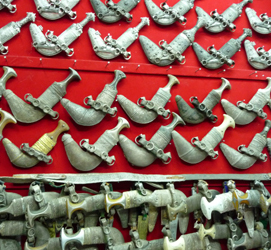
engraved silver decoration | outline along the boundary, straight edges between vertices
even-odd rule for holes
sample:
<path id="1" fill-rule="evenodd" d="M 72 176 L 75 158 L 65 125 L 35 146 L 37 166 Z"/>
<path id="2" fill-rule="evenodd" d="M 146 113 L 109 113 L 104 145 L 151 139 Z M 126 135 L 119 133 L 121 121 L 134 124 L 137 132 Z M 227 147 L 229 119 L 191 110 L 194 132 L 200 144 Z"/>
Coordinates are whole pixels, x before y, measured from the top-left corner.
<path id="1" fill-rule="evenodd" d="M 84 139 L 80 141 L 80 147 L 69 134 L 63 134 L 62 141 L 65 147 L 66 153 L 72 166 L 81 171 L 88 171 L 92 170 L 98 166 L 103 160 L 109 165 L 113 165 L 116 160 L 114 156 L 109 156 L 108 154 L 111 149 L 116 145 L 119 140 L 119 134 L 121 130 L 125 128 L 129 128 L 130 126 L 127 120 L 121 117 L 118 118 L 118 123 L 116 127 L 110 130 L 106 130 L 93 145 L 90 145 L 88 139 Z"/>
<path id="2" fill-rule="evenodd" d="M 247 104 L 242 101 L 238 101 L 237 103 L 237 107 L 225 99 L 221 99 L 221 103 L 226 113 L 231 116 L 234 120 L 236 124 L 241 125 L 245 125 L 251 123 L 257 116 L 263 119 L 267 119 L 267 114 L 263 111 L 263 107 L 268 104 L 270 108 L 271 99 L 270 101 L 271 84 L 271 78 L 267 76 L 268 83 L 267 87 L 263 89 L 259 89 L 256 93 Z"/>
<path id="3" fill-rule="evenodd" d="M 102 21 L 106 23 L 114 23 L 124 18 L 127 22 L 131 22 L 133 17 L 129 12 L 134 8 L 135 8 L 140 1 L 141 0 L 121 0 L 117 2 L 119 3 L 115 3 L 111 0 L 105 0 L 105 4 L 100 0 L 90 0 L 90 2 L 98 18 Z"/>
<path id="4" fill-rule="evenodd" d="M 15 22 L 11 22 L 1 28 L 0 29 L 0 53 L 4 55 L 8 53 L 8 47 L 3 45 L 5 44 L 5 43 L 20 33 L 21 29 L 21 27 L 29 22 L 34 22 L 35 20 L 35 14 L 30 12 L 28 12 L 26 17 L 19 21 Z"/>
<path id="5" fill-rule="evenodd" d="M 66 15 L 68 15 L 70 19 L 74 20 L 77 16 L 76 11 L 72 11 L 72 8 L 79 3 L 80 0 L 34 0 L 37 10 L 42 17 L 49 20 L 56 20 L 61 18 Z"/>
<path id="6" fill-rule="evenodd" d="M 270 34 L 271 32 L 271 18 L 265 13 L 261 14 L 258 18 L 256 11 L 250 8 L 246 8 L 245 12 L 246 12 L 248 18 L 252 28 L 257 32 L 261 34 Z"/>
<path id="7" fill-rule="evenodd" d="M 169 81 L 167 85 L 163 88 L 159 88 L 155 95 L 154 95 L 150 101 L 146 100 L 144 96 L 138 99 L 137 104 L 134 103 L 122 95 L 117 95 L 117 100 L 125 112 L 129 117 L 133 121 L 137 123 L 144 124 L 150 123 L 156 119 L 158 115 L 162 116 L 164 119 L 168 119 L 171 114 L 170 110 L 166 110 L 164 107 L 167 103 L 171 97 L 170 90 L 174 84 L 179 84 L 178 79 L 172 75 L 168 75 Z"/>
<path id="8" fill-rule="evenodd" d="M 244 44 L 247 57 L 249 63 L 253 68 L 262 70 L 268 68 L 270 65 L 271 67 L 271 49 L 268 51 L 265 50 L 263 46 L 256 49 L 253 47 L 256 45 L 255 42 L 252 42 L 248 40 L 245 40 Z"/>
<path id="9" fill-rule="evenodd" d="M 67 99 L 63 98 L 61 101 L 62 106 L 66 109 L 69 114 L 76 123 L 83 126 L 93 126 L 101 122 L 104 117 L 108 114 L 112 116 L 112 117 L 116 116 L 117 111 L 117 107 L 111 108 L 111 106 L 114 101 L 117 94 L 117 84 L 123 79 L 127 77 L 123 72 L 119 70 L 114 70 L 115 77 L 111 84 L 106 84 L 102 91 L 94 101 L 93 97 L 91 95 L 86 97 L 84 100 L 84 104 L 91 107 L 88 109 L 74 103 Z"/>
<path id="10" fill-rule="evenodd" d="M 153 20 L 158 24 L 163 25 L 165 26 L 170 25 L 178 21 L 183 25 L 185 25 L 187 20 L 186 19 L 183 15 L 187 13 L 188 11 L 194 7 L 194 1 L 196 0 L 181 0 L 177 2 L 174 6 L 170 7 L 167 3 L 167 1 L 164 2 L 160 4 L 160 8 L 151 0 L 145 0 L 145 4 Z"/>
<path id="11" fill-rule="evenodd" d="M 129 163 L 135 166 L 140 167 L 145 167 L 153 163 L 158 157 L 163 163 L 168 164 L 171 160 L 171 152 L 165 153 L 163 151 L 167 145 L 168 145 L 172 138 L 171 133 L 178 124 L 186 125 L 184 122 L 176 113 L 172 112 L 173 117 L 173 121 L 169 125 L 165 126 L 161 126 L 157 132 L 153 136 L 148 142 L 144 134 L 139 135 L 135 140 L 135 143 L 123 135 L 119 135 L 119 142 L 125 156 Z"/>
<path id="12" fill-rule="evenodd" d="M 205 137 L 200 141 L 198 137 L 194 137 L 191 139 L 191 143 L 189 142 L 178 133 L 179 132 L 173 131 L 172 136 L 178 155 L 180 159 L 188 163 L 192 164 L 196 164 L 204 160 L 208 156 L 215 160 L 218 156 L 218 152 L 214 150 L 218 143 L 223 139 L 225 131 L 230 127 L 234 128 L 235 124 L 234 120 L 228 115 L 224 115 L 224 121 L 218 127 L 213 127 Z M 190 145 L 192 144 L 196 146 Z"/>
<path id="13" fill-rule="evenodd" d="M 159 46 L 157 45 L 145 36 L 141 35 L 139 38 L 141 45 L 146 56 L 151 63 L 160 66 L 164 66 L 172 64 L 176 60 L 181 64 L 185 64 L 185 58 L 182 54 L 188 47 L 192 45 L 192 44 L 195 39 L 195 35 L 198 30 L 206 24 L 203 18 L 198 18 L 197 24 L 191 29 L 184 31 L 177 36 L 169 44 L 164 40 L 159 41 Z"/>
<path id="14" fill-rule="evenodd" d="M 254 1 L 252 0 L 243 0 L 243 1 L 237 4 L 233 4 L 228 8 L 221 14 L 220 14 L 216 11 L 218 10 L 212 11 L 209 16 L 202 8 L 198 7 L 196 7 L 196 12 L 198 16 L 203 18 L 206 20 L 206 24 L 205 29 L 206 29 L 210 32 L 214 33 L 218 33 L 226 29 L 226 28 L 230 30 L 231 31 L 235 31 L 236 27 L 233 23 L 235 19 L 236 19 L 240 16 L 245 5 Z"/>
<path id="15" fill-rule="evenodd" d="M 129 60 L 131 57 L 131 53 L 127 51 L 127 49 L 138 37 L 139 32 L 145 25 L 149 25 L 149 18 L 145 17 L 143 17 L 141 21 L 136 27 L 127 29 L 118 39 L 114 40 L 110 34 L 109 34 L 103 40 L 99 31 L 92 28 L 89 28 L 88 33 L 90 39 L 95 53 L 97 56 L 103 59 L 109 60 L 117 57 L 121 54 L 125 60 Z"/>
<path id="16" fill-rule="evenodd" d="M 186 123 L 197 124 L 202 122 L 207 119 L 213 122 L 217 122 L 217 118 L 218 117 L 213 114 L 212 115 L 212 110 L 219 102 L 221 98 L 222 94 L 225 89 L 231 89 L 231 87 L 230 83 L 227 79 L 223 78 L 221 78 L 222 82 L 221 86 L 217 89 L 213 89 L 201 103 L 199 102 L 197 97 L 194 96 L 190 98 L 190 102 L 195 106 L 195 108 L 191 108 L 180 95 L 176 95 L 175 99 L 177 104 L 180 115 Z"/>
<path id="17" fill-rule="evenodd" d="M 207 48 L 207 51 L 202 48 L 198 43 L 194 42 L 193 44 L 193 48 L 199 60 L 203 67 L 210 69 L 217 69 L 224 65 L 225 64 L 231 67 L 234 67 L 235 63 L 231 58 L 234 54 L 240 50 L 242 41 L 247 37 L 251 37 L 253 32 L 249 29 L 244 29 L 243 28 L 244 32 L 239 38 L 235 39 L 231 39 L 218 50 L 216 50 L 214 45 L 211 46 Z"/>
<path id="18" fill-rule="evenodd" d="M 42 33 L 43 27 L 35 24 L 30 24 L 30 31 L 33 42 L 34 48 L 41 54 L 47 56 L 54 56 L 64 51 L 66 55 L 70 57 L 74 54 L 74 49 L 68 46 L 79 37 L 83 32 L 83 28 L 87 23 L 91 21 L 95 21 L 95 15 L 92 13 L 86 13 L 87 17 L 79 23 L 73 24 L 58 36 L 54 35 L 54 32 L 49 30 L 44 34 Z"/>

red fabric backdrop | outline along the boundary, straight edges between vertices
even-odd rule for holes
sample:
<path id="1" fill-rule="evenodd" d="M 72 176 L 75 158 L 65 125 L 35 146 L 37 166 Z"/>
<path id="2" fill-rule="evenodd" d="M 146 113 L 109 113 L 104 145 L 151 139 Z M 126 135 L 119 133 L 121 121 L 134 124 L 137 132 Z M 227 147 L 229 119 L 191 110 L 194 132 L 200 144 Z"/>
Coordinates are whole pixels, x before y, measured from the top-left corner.
<path id="1" fill-rule="evenodd" d="M 81 82 L 74 82 L 68 85 L 66 98 L 76 103 L 83 105 L 83 99 L 90 94 L 95 99 L 102 90 L 105 84 L 111 82 L 114 76 L 113 71 L 117 69 L 123 70 L 127 74 L 127 78 L 121 81 L 118 86 L 118 93 L 123 95 L 135 102 L 140 97 L 145 96 L 147 100 L 151 99 L 158 89 L 166 85 L 168 81 L 167 74 L 173 74 L 179 79 L 180 85 L 172 87 L 172 97 L 166 107 L 172 111 L 178 112 L 175 100 L 175 95 L 181 95 L 188 103 L 191 96 L 197 96 L 201 102 L 211 90 L 220 87 L 222 77 L 228 78 L 232 86 L 232 90 L 226 90 L 222 97 L 234 103 L 240 100 L 249 101 L 259 88 L 265 88 L 267 84 L 266 77 L 271 76 L 269 69 L 251 75 L 255 70 L 248 64 L 243 44 L 240 52 L 233 55 L 236 65 L 232 70 L 226 66 L 214 71 L 202 68 L 191 46 L 183 53 L 186 57 L 186 64 L 180 66 L 176 61 L 171 67 L 160 67 L 149 64 L 137 39 L 128 49 L 132 54 L 131 60 L 127 61 L 119 57 L 111 61 L 110 65 L 95 55 L 87 33 L 89 27 L 99 30 L 103 38 L 109 33 L 115 38 L 119 37 L 128 27 L 135 27 L 140 21 L 140 17 L 149 16 L 143 0 L 131 12 L 134 17 L 130 24 L 123 21 L 113 24 L 102 23 L 99 19 L 86 25 L 81 36 L 70 47 L 74 48 L 75 53 L 73 57 L 69 58 L 63 53 L 51 58 L 47 58 L 41 55 L 32 47 L 29 29 L 29 24 L 22 27 L 20 34 L 5 44 L 9 46 L 10 53 L 5 57 L 0 55 L 0 66 L 12 66 L 16 71 L 19 77 L 11 79 L 7 82 L 7 87 L 23 99 L 25 93 L 30 93 L 36 98 L 55 81 L 60 81 L 66 78 L 69 72 L 65 68 L 72 67 L 77 70 L 82 78 Z M 169 165 L 164 165 L 158 160 L 146 168 L 137 168 L 130 165 L 125 158 L 119 145 L 115 146 L 108 155 L 115 155 L 116 161 L 113 166 L 107 166 L 105 162 L 92 171 L 97 173 L 114 172 L 131 172 L 145 174 L 185 174 L 202 173 L 207 174 L 230 173 L 240 174 L 245 173 L 270 173 L 270 158 L 264 163 L 259 161 L 249 169 L 242 171 L 231 168 L 218 146 L 219 156 L 217 160 L 207 159 L 196 165 L 187 164 L 178 158 L 173 142 L 165 148 L 165 152 L 171 152 L 172 160 Z M 172 120 L 165 120 L 160 117 L 150 124 L 146 125 L 139 125 L 130 121 L 118 103 L 114 102 L 112 106 L 118 108 L 117 116 L 113 118 L 108 116 L 98 125 L 91 127 L 81 127 L 74 122 L 59 102 L 54 108 L 59 114 L 61 119 L 67 122 L 70 127 L 70 133 L 77 143 L 84 138 L 88 138 L 90 143 L 94 143 L 106 129 L 110 129 L 116 126 L 118 116 L 126 118 L 132 127 L 121 132 L 132 140 L 139 134 L 145 134 L 148 141 L 160 126 L 169 124 Z M 1 142 L 0 147 L 0 176 L 24 173 L 80 173 L 69 164 L 60 135 L 57 145 L 50 153 L 54 160 L 51 166 L 41 163 L 30 169 L 20 169 L 12 165 Z M 55 129 L 58 123 L 47 116 L 35 124 L 8 124 L 2 134 L 19 147 L 24 142 L 33 145 L 42 135 Z M 169 42 L 175 38 L 183 30 L 192 28 L 196 24 L 197 18 L 194 8 L 186 14 L 187 23 L 184 27 L 178 22 L 168 27 L 162 27 L 150 20 L 150 27 L 146 26 L 140 31 L 140 35 L 145 35 L 156 43 L 163 39 Z M 239 37 L 243 32 L 243 28 L 251 28 L 244 10 L 242 14 L 235 22 L 237 28 L 235 33 L 224 31 L 218 34 L 212 34 L 202 28 L 197 32 L 195 41 L 205 48 L 214 44 L 217 50 L 230 39 Z M 236 148 L 242 144 L 248 145 L 256 133 L 261 132 L 264 126 L 264 120 L 257 118 L 251 124 L 227 130 L 223 141 L 231 147 Z M 0 11 L 0 28 L 10 22 L 22 19 L 26 12 L 37 12 L 33 1 L 19 1 L 15 0 L 13 4 L 17 4 L 18 11 L 12 15 L 6 11 Z M 206 121 L 197 125 L 179 126 L 175 129 L 189 141 L 193 137 L 198 136 L 200 140 L 213 128 L 213 123 Z M 56 21 L 47 21 L 37 14 L 36 24 L 43 26 L 44 32 L 50 29 L 57 35 L 74 23 L 66 17 Z M 241 1 L 225 1 L 195 0 L 195 6 L 201 6 L 208 14 L 216 8 L 220 14 L 232 3 Z M 90 2 L 86 0 L 82 0 L 74 9 L 78 16 L 74 22 L 79 22 L 85 17 L 85 12 L 94 12 Z M 261 35 L 253 31 L 253 37 L 248 39 L 256 42 L 257 47 L 265 45 L 266 50 L 271 48 L 270 35 Z M 259 15 L 270 8 L 270 0 L 259 0 L 247 5 L 256 10 Z M 220 103 L 212 110 L 219 117 L 216 125 L 220 125 L 223 120 L 223 109 Z M 0 103 L 0 108 L 10 112 L 7 102 L 3 97 Z M 265 106 L 264 110 L 271 119 L 270 109 Z M 178 0 L 169 0 L 167 4 L 172 5 Z M 155 0 L 154 3 L 161 4 L 161 0 Z M 4 72 L 0 68 L 0 75 Z M 268 153 L 266 149 L 262 153 Z"/>

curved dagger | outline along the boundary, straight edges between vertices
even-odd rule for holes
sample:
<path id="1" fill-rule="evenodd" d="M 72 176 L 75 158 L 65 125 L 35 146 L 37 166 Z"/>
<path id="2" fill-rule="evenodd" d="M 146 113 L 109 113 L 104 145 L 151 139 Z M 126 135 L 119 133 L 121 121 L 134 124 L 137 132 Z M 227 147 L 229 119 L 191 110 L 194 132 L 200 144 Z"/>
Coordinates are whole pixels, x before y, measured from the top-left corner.
<path id="1" fill-rule="evenodd" d="M 104 117 L 109 113 L 113 118 L 117 112 L 117 107 L 111 108 L 111 106 L 114 101 L 117 94 L 117 84 L 123 79 L 127 77 L 123 72 L 119 70 L 114 70 L 115 77 L 111 84 L 106 84 L 102 91 L 94 101 L 90 95 L 84 99 L 84 104 L 91 106 L 91 108 L 87 109 L 64 98 L 61 101 L 62 106 L 66 109 L 69 114 L 76 123 L 83 126 L 92 126 L 97 124 L 101 122 Z"/>
<path id="2" fill-rule="evenodd" d="M 68 47 L 71 43 L 77 39 L 83 32 L 83 27 L 90 21 L 95 21 L 95 17 L 94 13 L 86 13 L 87 17 L 79 23 L 73 24 L 58 36 L 54 35 L 54 32 L 49 30 L 44 35 L 42 32 L 43 27 L 32 23 L 30 26 L 30 31 L 33 42 L 33 45 L 38 52 L 43 55 L 48 56 L 54 56 L 64 51 L 66 52 L 67 56 L 71 56 L 74 54 L 74 50 Z"/>
<path id="3" fill-rule="evenodd" d="M 270 66 L 271 64 L 271 48 L 269 51 L 265 51 L 263 47 L 261 47 L 257 48 L 257 50 L 253 47 L 256 45 L 255 42 L 252 42 L 248 40 L 245 40 L 244 44 L 247 57 L 249 63 L 253 68 L 258 69 L 264 69 Z"/>
<path id="4" fill-rule="evenodd" d="M 213 122 L 217 122 L 217 116 L 213 115 L 212 113 L 212 109 L 217 105 L 220 100 L 222 94 L 225 89 L 231 89 L 231 85 L 229 81 L 225 78 L 221 78 L 222 82 L 221 86 L 217 89 L 213 89 L 201 103 L 198 102 L 197 97 L 192 97 L 191 96 L 190 101 L 196 108 L 191 108 L 180 95 L 176 95 L 175 99 L 177 104 L 180 115 L 186 123 L 197 124 L 202 122 L 207 118 Z"/>
<path id="5" fill-rule="evenodd" d="M 89 28 L 88 33 L 90 39 L 95 53 L 97 56 L 103 59 L 109 60 L 117 57 L 121 54 L 123 56 L 125 60 L 129 60 L 131 57 L 131 53 L 127 51 L 127 49 L 138 37 L 139 32 L 145 25 L 149 25 L 149 18 L 145 17 L 143 17 L 141 21 L 137 26 L 133 28 L 128 28 L 118 39 L 114 40 L 110 34 L 102 40 L 100 32 L 99 31 L 92 28 Z"/>
<path id="6" fill-rule="evenodd" d="M 117 95 L 117 100 L 125 112 L 129 117 L 132 121 L 142 124 L 146 124 L 151 122 L 156 119 L 158 115 L 162 115 L 164 119 L 168 119 L 171 113 L 170 110 L 165 110 L 164 107 L 169 100 L 171 96 L 170 92 L 171 88 L 174 84 L 179 84 L 178 79 L 172 75 L 168 75 L 169 81 L 167 85 L 163 88 L 159 88 L 155 95 L 152 97 L 151 101 L 147 101 L 144 97 L 139 98 L 137 105 L 122 95 Z"/>
<path id="7" fill-rule="evenodd" d="M 208 156 L 212 157 L 212 159 L 216 159 L 218 156 L 218 152 L 213 150 L 217 145 L 223 138 L 226 130 L 230 127 L 234 128 L 235 126 L 234 120 L 229 116 L 224 114 L 224 121 L 218 127 L 213 127 L 203 139 L 199 141 L 198 137 L 192 138 L 191 142 L 195 147 L 178 133 L 179 132 L 173 131 L 172 136 L 179 158 L 188 163 L 193 164 L 198 163 L 202 161 Z"/>
<path id="8" fill-rule="evenodd" d="M 220 144 L 220 148 L 222 151 L 224 155 L 230 164 L 232 166 L 239 169 L 245 169 L 249 168 L 258 160 L 265 161 L 267 160 L 267 156 L 266 154 L 262 154 L 262 150 L 263 150 L 267 143 L 267 134 L 271 127 L 271 123 L 270 119 L 265 121 L 265 126 L 262 132 L 261 133 L 257 133 L 252 140 L 247 148 L 243 145 L 239 146 L 237 151 L 234 149 L 223 143 Z"/>
<path id="9" fill-rule="evenodd" d="M 225 64 L 226 64 L 231 67 L 234 67 L 235 63 L 232 59 L 230 59 L 234 54 L 240 50 L 242 41 L 247 37 L 251 37 L 253 32 L 249 29 L 243 29 L 244 31 L 242 35 L 239 38 L 235 39 L 231 39 L 226 43 L 218 50 L 215 49 L 214 45 L 208 47 L 207 51 L 202 48 L 198 43 L 194 42 L 193 44 L 193 48 L 200 62 L 205 68 L 212 69 L 217 69 Z"/>
<path id="10" fill-rule="evenodd" d="M 72 11 L 72 8 L 79 3 L 80 0 L 34 0 L 37 10 L 42 17 L 49 20 L 56 20 L 61 18 L 66 15 L 68 15 L 70 19 L 74 20 L 77 16 L 76 11 Z"/>
<path id="11" fill-rule="evenodd" d="M 235 31 L 236 27 L 232 22 L 239 17 L 242 12 L 243 7 L 247 4 L 253 2 L 253 0 L 243 0 L 243 1 L 237 4 L 233 4 L 228 8 L 221 14 L 219 14 L 216 10 L 211 12 L 209 16 L 202 8 L 198 7 L 196 7 L 197 16 L 202 17 L 206 20 L 207 24 L 204 28 L 213 33 L 218 33 L 226 29 L 226 28 L 230 30 L 231 31 Z"/>
<path id="12" fill-rule="evenodd" d="M 52 163 L 52 157 L 47 155 L 53 148 L 56 145 L 58 136 L 63 132 L 69 130 L 69 126 L 63 121 L 59 120 L 57 128 L 53 131 L 49 133 L 44 134 L 32 147 L 29 147 L 28 143 L 23 143 L 20 148 L 13 144 L 9 139 L 5 138 L 2 141 L 8 156 L 11 162 L 16 166 L 22 168 L 30 168 L 34 166 L 41 161 L 48 163 Z"/>
<path id="13" fill-rule="evenodd" d="M 121 0 L 117 3 L 116 4 L 111 0 L 107 0 L 105 5 L 101 0 L 90 0 L 90 2 L 98 18 L 102 21 L 106 23 L 114 23 L 124 18 L 127 22 L 131 22 L 133 17 L 129 12 L 130 11 L 137 6 L 137 4 L 141 1 L 139 0 L 128 0 L 130 1 L 125 0 Z"/>
<path id="14" fill-rule="evenodd" d="M 178 124 L 185 125 L 184 121 L 175 113 L 173 111 L 173 121 L 169 125 L 160 127 L 149 141 L 146 140 L 145 135 L 141 134 L 136 139 L 136 143 L 135 143 L 123 135 L 119 135 L 119 143 L 121 147 L 128 162 L 135 166 L 142 167 L 147 167 L 152 163 L 158 158 L 165 164 L 169 163 L 171 159 L 171 152 L 165 153 L 163 151 L 172 139 L 171 133 Z"/>
<path id="15" fill-rule="evenodd" d="M 151 0 L 145 0 L 145 4 L 153 20 L 158 24 L 166 26 L 166 25 L 170 25 L 177 21 L 178 21 L 183 25 L 187 24 L 186 23 L 186 19 L 183 15 L 187 13 L 189 10 L 193 8 L 195 0 L 182 0 L 178 1 L 175 5 L 171 7 L 167 5 L 167 1 L 163 3 L 161 3 L 160 8 Z"/>
<path id="16" fill-rule="evenodd" d="M 261 34 L 270 34 L 271 32 L 271 18 L 267 16 L 267 14 L 266 13 L 262 14 L 258 17 L 256 11 L 250 8 L 246 8 L 245 13 L 246 11 L 247 16 L 252 27 L 255 31 Z"/>
<path id="17" fill-rule="evenodd" d="M 21 20 L 16 22 L 11 22 L 1 28 L 0 29 L 0 53 L 4 55 L 8 53 L 8 47 L 3 45 L 5 43 L 20 33 L 21 29 L 21 27 L 29 22 L 34 22 L 36 17 L 35 14 L 36 13 L 28 12 L 27 11 L 27 16 Z"/>
<path id="18" fill-rule="evenodd" d="M 103 160 L 109 165 L 113 165 L 115 162 L 115 156 L 109 156 L 108 154 L 112 148 L 116 145 L 119 140 L 119 134 L 123 128 L 129 128 L 130 126 L 127 120 L 121 117 L 118 117 L 118 123 L 116 127 L 110 130 L 106 130 L 93 145 L 90 145 L 88 139 L 83 139 L 80 143 L 80 148 L 78 145 L 69 134 L 63 134 L 62 141 L 65 147 L 65 151 L 72 166 L 81 171 L 88 171 L 92 170 L 98 166 Z"/>
<path id="19" fill-rule="evenodd" d="M 184 64 L 185 62 L 185 57 L 181 54 L 194 42 L 196 32 L 202 27 L 207 24 L 203 18 L 199 17 L 196 25 L 191 29 L 185 30 L 175 37 L 173 41 L 169 44 L 164 40 L 159 41 L 159 47 L 154 43 L 147 37 L 141 35 L 139 38 L 140 43 L 146 56 L 150 62 L 156 65 L 161 66 L 165 66 L 173 63 L 176 59 L 179 63 Z"/>
<path id="20" fill-rule="evenodd" d="M 71 68 L 69 68 L 70 73 L 68 77 L 64 80 L 60 82 L 55 82 L 47 88 L 41 96 L 36 99 L 30 94 L 26 94 L 25 97 L 26 101 L 29 101 L 31 104 L 25 102 L 9 89 L 3 91 L 3 95 L 7 101 L 12 112 L 15 118 L 19 121 L 25 123 L 32 123 L 41 120 L 44 116 L 48 114 L 54 119 L 58 119 L 58 113 L 52 109 L 61 99 L 66 93 L 66 89 L 69 83 L 75 80 L 81 80 L 80 76 L 76 71 Z M 0 86 L 0 92 L 2 86 L 5 87 L 4 85 Z"/>
<path id="21" fill-rule="evenodd" d="M 237 101 L 237 107 L 225 99 L 221 99 L 221 103 L 226 113 L 231 116 L 234 120 L 236 124 L 241 125 L 245 125 L 250 123 L 258 116 L 263 119 L 267 119 L 267 114 L 263 111 L 263 107 L 267 104 L 270 105 L 271 80 L 271 78 L 267 76 L 268 83 L 267 87 L 264 89 L 259 89 L 249 102 L 247 104 L 241 101 Z"/>

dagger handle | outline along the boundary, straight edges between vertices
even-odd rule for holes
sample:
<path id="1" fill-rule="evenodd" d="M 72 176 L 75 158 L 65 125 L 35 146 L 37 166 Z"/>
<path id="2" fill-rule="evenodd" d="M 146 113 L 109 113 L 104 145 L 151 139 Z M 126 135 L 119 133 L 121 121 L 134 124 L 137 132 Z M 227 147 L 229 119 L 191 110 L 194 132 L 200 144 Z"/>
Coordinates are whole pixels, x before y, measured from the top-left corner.
<path id="1" fill-rule="evenodd" d="M 67 131 L 69 130 L 69 126 L 68 125 L 65 121 L 61 120 L 59 120 L 58 125 L 55 130 L 54 130 L 51 132 L 46 134 L 52 139 L 50 140 L 54 141 L 56 144 L 58 136 L 63 132 Z"/>

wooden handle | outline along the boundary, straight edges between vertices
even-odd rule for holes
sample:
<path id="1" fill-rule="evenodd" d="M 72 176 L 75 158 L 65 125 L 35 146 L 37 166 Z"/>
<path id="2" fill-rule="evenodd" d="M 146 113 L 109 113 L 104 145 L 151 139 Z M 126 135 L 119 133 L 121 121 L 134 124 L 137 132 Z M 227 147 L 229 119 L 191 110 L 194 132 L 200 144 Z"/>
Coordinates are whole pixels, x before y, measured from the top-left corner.
<path id="1" fill-rule="evenodd" d="M 59 120 L 58 125 L 55 130 L 54 130 L 51 132 L 46 134 L 50 137 L 51 141 L 52 139 L 56 144 L 58 136 L 63 132 L 68 131 L 70 129 L 68 125 L 65 121 L 61 120 Z"/>

